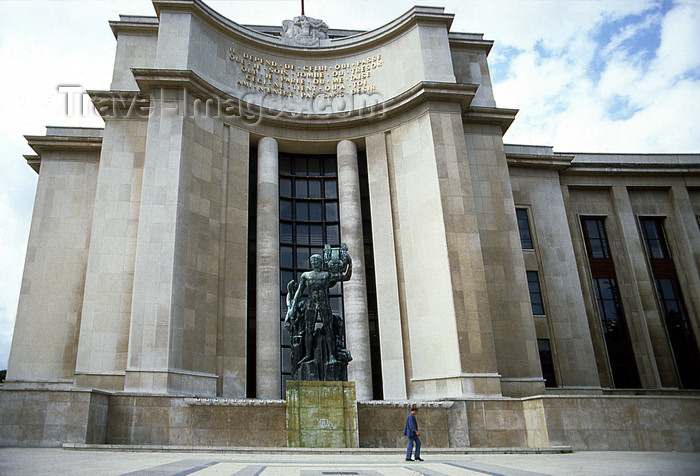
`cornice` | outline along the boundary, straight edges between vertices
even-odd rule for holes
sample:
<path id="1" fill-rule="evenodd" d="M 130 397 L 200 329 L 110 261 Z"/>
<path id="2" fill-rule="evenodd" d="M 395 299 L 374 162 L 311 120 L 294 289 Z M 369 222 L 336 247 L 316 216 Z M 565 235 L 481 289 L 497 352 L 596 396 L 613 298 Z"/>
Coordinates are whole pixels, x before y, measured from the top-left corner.
<path id="1" fill-rule="evenodd" d="M 656 175 L 700 174 L 700 163 L 693 164 L 693 163 L 682 164 L 676 163 L 609 163 L 598 162 L 594 163 L 574 163 L 563 171 L 562 175 L 570 176 L 577 175 L 581 176 L 590 175 Z"/>
<path id="2" fill-rule="evenodd" d="M 24 135 L 25 139 L 27 140 L 30 147 L 37 153 L 39 157 L 44 153 L 48 151 L 72 151 L 89 152 L 100 151 L 102 143 L 102 137 L 66 136 L 54 136 L 52 135 L 42 136 Z"/>
<path id="3" fill-rule="evenodd" d="M 110 21 L 108 22 L 116 40 L 118 38 L 118 34 L 123 32 L 151 36 L 157 36 L 159 27 L 158 18 L 154 17 L 136 16 L 121 16 L 120 21 Z"/>
<path id="4" fill-rule="evenodd" d="M 574 156 L 554 155 L 543 155 L 513 154 L 506 154 L 507 163 L 509 167 L 516 167 L 535 168 L 559 170 L 563 170 L 569 167 Z"/>
<path id="5" fill-rule="evenodd" d="M 107 91 L 88 91 L 98 111 L 104 118 L 139 117 L 146 118 L 148 114 L 149 97 L 154 89 L 164 89 L 186 91 L 195 99 L 206 100 L 213 99 L 219 104 L 225 104 L 228 111 L 244 111 L 245 115 L 256 118 L 261 123 L 289 129 L 345 129 L 380 122 L 389 117 L 402 113 L 428 101 L 446 102 L 459 105 L 462 112 L 468 111 L 479 85 L 436 82 L 421 82 L 396 97 L 369 107 L 338 113 L 324 113 L 312 114 L 270 109 L 242 101 L 217 88 L 190 70 L 172 70 L 133 68 L 132 72 L 141 92 Z M 236 115 L 232 112 L 226 119 L 236 120 Z"/>
<path id="6" fill-rule="evenodd" d="M 230 36 L 264 49 L 273 49 L 279 53 L 293 55 L 302 52 L 308 57 L 347 54 L 372 48 L 379 44 L 386 43 L 408 30 L 419 23 L 428 23 L 444 25 L 449 32 L 455 14 L 444 13 L 443 7 L 433 7 L 415 6 L 401 16 L 379 28 L 347 37 L 321 40 L 321 45 L 317 47 L 304 47 L 285 45 L 280 37 L 276 37 L 262 33 L 228 19 L 211 8 L 200 0 L 153 0 L 153 4 L 159 19 L 164 12 L 188 12 L 215 28 Z"/>
<path id="7" fill-rule="evenodd" d="M 39 174 L 42 157 L 43 153 L 56 151 L 85 152 L 95 152 L 99 154 L 102 144 L 102 137 L 87 136 L 65 136 L 49 135 L 43 136 L 25 135 L 28 144 L 36 153 L 36 155 L 23 155 L 29 166 Z"/>
<path id="8" fill-rule="evenodd" d="M 464 123 L 492 124 L 500 126 L 504 135 L 514 120 L 519 110 L 515 109 L 496 108 L 490 107 L 472 106 L 467 110 L 462 119 Z"/>

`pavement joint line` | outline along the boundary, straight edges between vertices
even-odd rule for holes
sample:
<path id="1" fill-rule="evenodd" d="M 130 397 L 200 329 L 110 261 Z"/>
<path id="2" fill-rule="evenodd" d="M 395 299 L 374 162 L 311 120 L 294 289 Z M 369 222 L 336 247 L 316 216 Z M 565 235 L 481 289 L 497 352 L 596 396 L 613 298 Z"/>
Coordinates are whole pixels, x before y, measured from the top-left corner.
<path id="1" fill-rule="evenodd" d="M 392 454 L 406 450 L 402 448 L 309 448 L 287 447 L 242 447 L 198 446 L 146 445 L 96 444 L 71 443 L 63 443 L 62 448 L 66 450 L 87 451 L 147 452 L 207 453 L 250 453 L 283 454 Z M 444 448 L 423 448 L 421 453 L 437 455 L 442 454 L 446 455 L 477 454 L 564 454 L 573 453 L 571 446 L 554 446 L 541 448 L 499 447 L 482 448 L 476 447 Z"/>

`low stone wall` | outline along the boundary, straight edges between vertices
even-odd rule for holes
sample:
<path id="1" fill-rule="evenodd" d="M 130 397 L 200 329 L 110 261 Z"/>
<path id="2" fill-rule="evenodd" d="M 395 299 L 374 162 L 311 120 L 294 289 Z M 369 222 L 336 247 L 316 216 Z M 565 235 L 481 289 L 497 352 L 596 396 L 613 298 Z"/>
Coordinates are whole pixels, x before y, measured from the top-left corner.
<path id="1" fill-rule="evenodd" d="M 403 434 L 404 425 L 411 407 L 414 403 L 419 408 L 418 417 L 421 442 L 427 447 L 440 448 L 469 446 L 469 439 L 466 408 L 464 402 L 443 401 L 439 402 L 400 402 L 373 401 L 369 402 L 358 402 L 358 420 L 360 443 L 360 447 L 400 448 L 406 446 L 406 438 Z"/>
<path id="2" fill-rule="evenodd" d="M 554 445 L 570 445 L 573 449 L 588 450 L 682 451 L 700 451 L 700 397 L 643 396 L 546 396 L 535 398 L 543 402 L 550 441 Z"/>
<path id="3" fill-rule="evenodd" d="M 256 447 L 286 447 L 286 405 L 284 401 L 270 401 L 242 399 L 238 400 L 218 398 L 191 398 L 170 396 L 114 394 L 110 395 L 106 444 L 148 445 L 237 446 Z"/>
<path id="4" fill-rule="evenodd" d="M 85 390 L 13 389 L 3 389 L 0 393 L 0 446 L 35 447 L 57 447 L 65 443 L 89 443 L 100 444 L 105 442 L 109 396 L 101 392 Z"/>
<path id="5" fill-rule="evenodd" d="M 286 404 L 283 400 L 272 401 L 186 398 L 182 396 L 142 395 L 82 390 L 5 388 L 0 389 L 0 446 L 59 446 L 64 443 L 263 447 L 283 447 L 287 445 Z M 563 445 L 582 450 L 700 451 L 700 396 L 609 396 L 550 395 L 518 399 L 471 399 L 431 402 L 414 402 L 419 408 L 418 418 L 422 442 L 429 448 L 467 447 L 525 447 L 536 448 Z M 402 448 L 406 444 L 402 431 L 412 402 L 371 401 L 357 403 L 360 447 Z"/>

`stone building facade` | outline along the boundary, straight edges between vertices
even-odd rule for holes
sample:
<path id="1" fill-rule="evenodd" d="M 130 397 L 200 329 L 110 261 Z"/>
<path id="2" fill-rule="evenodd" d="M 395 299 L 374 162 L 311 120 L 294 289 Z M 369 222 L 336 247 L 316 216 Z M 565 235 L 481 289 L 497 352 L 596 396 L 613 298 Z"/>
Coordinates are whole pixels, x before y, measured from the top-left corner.
<path id="1" fill-rule="evenodd" d="M 700 334 L 700 154 L 648 155 L 559 153 L 548 147 L 504 144 L 502 138 L 518 111 L 496 107 L 486 58 L 493 43 L 479 35 L 449 32 L 453 17 L 441 8 L 418 7 L 372 32 L 333 30 L 314 34 L 315 21 L 299 19 L 298 39 L 276 27 L 245 27 L 223 17 L 198 0 L 153 0 L 157 18 L 124 16 L 110 24 L 118 42 L 111 90 L 88 92 L 106 124 L 102 129 L 48 127 L 46 136 L 26 137 L 36 154 L 26 159 L 40 175 L 6 384 L 0 394 L 0 409 L 6 416 L 20 404 L 32 409 L 13 417 L 0 438 L 6 444 L 54 444 L 69 442 L 152 444 L 283 445 L 284 382 L 289 378 L 289 340 L 281 326 L 287 281 L 308 268 L 308 257 L 326 243 L 347 245 L 354 264 L 353 278 L 330 294 L 334 310 L 344 316 L 347 346 L 354 357 L 347 370 L 357 389 L 361 446 L 399 446 L 389 428 L 366 425 L 405 411 L 405 401 L 421 401 L 441 429 L 434 443 L 444 446 L 544 446 L 566 444 L 588 448 L 697 449 L 700 439 L 698 338 Z M 260 432 L 252 441 L 237 441 L 233 429 L 214 427 L 222 410 L 255 416 Z M 634 411 L 660 412 L 680 408 L 692 418 L 657 421 Z M 136 408 L 151 408 L 133 432 Z"/>

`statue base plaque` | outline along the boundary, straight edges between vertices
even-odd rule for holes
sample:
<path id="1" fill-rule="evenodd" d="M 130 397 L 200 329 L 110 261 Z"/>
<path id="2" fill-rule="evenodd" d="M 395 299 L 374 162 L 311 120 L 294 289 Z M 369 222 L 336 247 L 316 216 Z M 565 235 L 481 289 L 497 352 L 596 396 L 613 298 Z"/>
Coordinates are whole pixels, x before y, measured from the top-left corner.
<path id="1" fill-rule="evenodd" d="M 286 411 L 287 447 L 296 447 L 321 448 L 327 447 L 340 448 L 359 448 L 358 421 L 355 386 L 355 382 L 333 381 L 286 381 Z"/>

